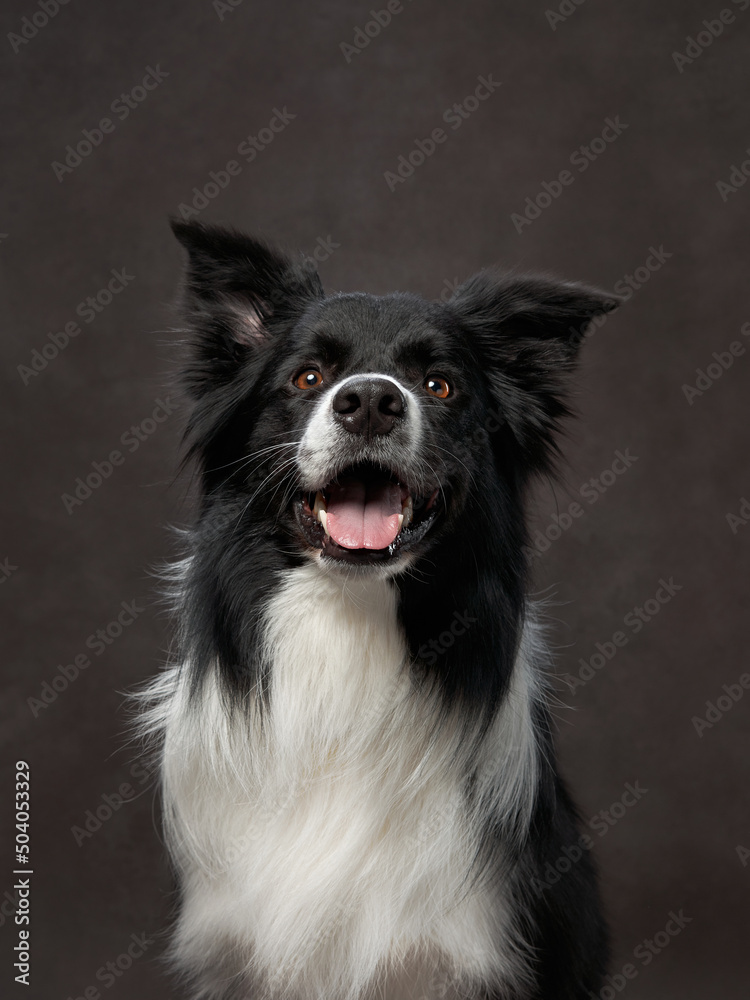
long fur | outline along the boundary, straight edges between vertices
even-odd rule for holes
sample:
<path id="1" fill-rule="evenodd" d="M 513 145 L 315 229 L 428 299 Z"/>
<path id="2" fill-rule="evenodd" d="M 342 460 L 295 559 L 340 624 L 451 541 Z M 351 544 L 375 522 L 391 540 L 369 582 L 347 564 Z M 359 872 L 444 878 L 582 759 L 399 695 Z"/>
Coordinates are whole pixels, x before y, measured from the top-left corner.
<path id="1" fill-rule="evenodd" d="M 597 290 L 544 278 L 478 274 L 445 305 L 408 296 L 326 296 L 310 267 L 241 234 L 195 224 L 174 225 L 189 254 L 184 308 L 195 334 L 183 378 L 191 400 L 188 454 L 198 462 L 202 483 L 201 510 L 171 579 L 178 618 L 179 657 L 146 691 L 141 725 L 159 754 L 168 844 L 180 878 L 182 900 L 171 952 L 196 997 L 217 1000 L 432 1000 L 438 996 L 482 1000 L 581 1000 L 599 987 L 606 956 L 606 937 L 590 861 L 582 856 L 565 877 L 543 890 L 544 872 L 579 838 L 574 807 L 556 772 L 544 681 L 547 654 L 536 613 L 526 599 L 524 496 L 532 475 L 551 468 L 580 328 L 616 302 Z M 436 515 L 413 545 L 374 564 L 336 564 L 299 527 L 300 496 L 364 461 L 395 470 L 421 495 L 437 497 Z M 390 434 L 368 441 L 340 429 L 330 403 L 347 380 L 362 374 L 391 381 L 405 399 L 405 411 Z M 421 383 L 436 366 L 457 388 L 446 403 L 426 396 Z M 327 376 L 322 390 L 293 390 L 290 378 L 313 361 Z"/>

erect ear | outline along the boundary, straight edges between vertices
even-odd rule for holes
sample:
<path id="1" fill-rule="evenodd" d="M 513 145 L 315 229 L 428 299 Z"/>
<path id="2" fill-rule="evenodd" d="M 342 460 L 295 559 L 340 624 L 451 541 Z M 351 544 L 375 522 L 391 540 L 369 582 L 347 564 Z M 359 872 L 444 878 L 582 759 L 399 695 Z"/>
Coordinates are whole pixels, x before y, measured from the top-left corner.
<path id="1" fill-rule="evenodd" d="M 194 337 L 194 353 L 185 373 L 189 388 L 197 392 L 209 382 L 227 382 L 249 354 L 265 347 L 278 330 L 300 313 L 308 302 L 323 297 L 323 290 L 315 267 L 310 260 L 294 261 L 283 253 L 250 236 L 222 227 L 172 219 L 171 228 L 188 253 L 183 308 Z"/>
<path id="2" fill-rule="evenodd" d="M 620 304 L 620 299 L 611 294 L 582 284 L 565 282 L 544 276 L 500 275 L 484 270 L 460 286 L 450 300 L 449 305 L 473 341 L 478 354 L 485 367 L 494 399 L 524 456 L 534 470 L 546 469 L 557 448 L 555 438 L 560 418 L 570 414 L 565 399 L 569 380 L 580 345 L 591 323 L 597 316 L 610 312 Z"/>

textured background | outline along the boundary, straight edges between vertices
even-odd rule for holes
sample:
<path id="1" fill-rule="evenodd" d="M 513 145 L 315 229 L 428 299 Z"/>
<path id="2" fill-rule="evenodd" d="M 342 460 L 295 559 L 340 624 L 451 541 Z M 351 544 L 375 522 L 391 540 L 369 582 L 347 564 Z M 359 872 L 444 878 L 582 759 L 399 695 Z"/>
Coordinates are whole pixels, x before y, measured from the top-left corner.
<path id="1" fill-rule="evenodd" d="M 551 26 L 543 3 L 409 1 L 361 52 L 341 51 L 370 17 L 371 3 L 238 3 L 221 11 L 208 0 L 108 4 L 71 0 L 25 43 L 2 39 L 6 185 L 2 212 L 4 465 L 0 601 L 6 614 L 2 697 L 0 975 L 2 995 L 75 998 L 94 986 L 106 997 L 154 1000 L 171 995 L 157 960 L 160 943 L 114 980 L 96 972 L 125 952 L 133 934 L 154 935 L 169 919 L 173 891 L 161 848 L 153 793 L 124 744 L 123 692 L 150 676 L 162 660 L 170 638 L 148 569 L 171 551 L 165 523 L 185 521 L 184 484 L 172 485 L 181 416 L 148 424 L 172 363 L 171 304 L 182 261 L 165 221 L 233 158 L 242 169 L 199 216 L 237 224 L 311 253 L 322 239 L 338 245 L 320 270 L 329 289 L 416 290 L 435 297 L 488 262 L 543 268 L 610 287 L 645 264 L 653 247 L 670 255 L 584 348 L 565 484 L 540 484 L 534 525 L 551 544 L 536 560 L 538 588 L 555 596 L 559 671 L 570 678 L 619 630 L 629 641 L 583 685 L 561 684 L 559 750 L 585 816 L 594 817 L 621 799 L 627 782 L 647 790 L 633 806 L 599 818 L 592 833 L 614 935 L 614 972 L 630 961 L 639 971 L 624 993 L 635 1000 L 740 1000 L 748 995 L 747 912 L 750 834 L 747 806 L 749 693 L 698 735 L 694 720 L 748 669 L 745 597 L 750 526 L 726 520 L 749 494 L 748 350 L 690 403 L 683 389 L 736 340 L 750 316 L 747 288 L 749 185 L 721 194 L 716 185 L 747 157 L 750 12 L 726 0 L 736 19 L 691 64 L 672 58 L 720 12 L 719 2 L 587 0 Z M 17 758 L 31 762 L 33 788 L 33 987 L 14 987 L 11 969 L 11 780 Z M 443 126 L 449 139 L 392 191 L 384 177 L 434 129 Z M 69 514 L 62 498 L 115 448 L 125 461 Z M 519 234 L 511 219 L 565 168 L 575 180 Z M 105 116 L 116 125 L 80 164 L 57 178 L 52 166 Z M 441 117 L 489 74 L 503 84 L 456 129 Z M 133 280 L 88 324 L 75 309 L 123 267 Z M 135 796 L 78 845 L 74 831 L 125 782 Z M 616 116 L 628 127 L 582 172 L 569 160 Z M 122 121 L 110 106 L 157 66 L 169 75 Z M 133 600 L 145 611 L 99 654 L 85 643 Z M 681 909 L 691 922 L 647 963 L 633 952 Z M 635 634 L 624 620 L 654 596 L 662 577 L 682 588 Z M 237 147 L 268 125 L 276 109 L 295 115 L 250 164 Z M 76 319 L 82 331 L 41 370 L 30 375 L 32 353 Z M 593 503 L 580 486 L 611 468 L 616 451 L 637 458 Z M 81 653 L 91 665 L 43 708 L 33 700 Z M 11 0 L 3 5 L 3 33 L 17 33 L 38 4 Z M 583 512 L 569 524 L 563 515 L 575 501 Z"/>

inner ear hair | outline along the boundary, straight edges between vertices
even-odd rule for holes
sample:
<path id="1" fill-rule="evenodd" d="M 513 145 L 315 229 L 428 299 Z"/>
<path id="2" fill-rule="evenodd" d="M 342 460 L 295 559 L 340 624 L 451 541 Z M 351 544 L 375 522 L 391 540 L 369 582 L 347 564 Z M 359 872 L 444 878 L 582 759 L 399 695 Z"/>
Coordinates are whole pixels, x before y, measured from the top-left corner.
<path id="1" fill-rule="evenodd" d="M 241 303 L 234 300 L 229 306 L 232 316 L 232 325 L 237 341 L 245 346 L 259 346 L 264 343 L 267 337 L 266 317 L 260 310 L 259 306 L 250 301 Z"/>

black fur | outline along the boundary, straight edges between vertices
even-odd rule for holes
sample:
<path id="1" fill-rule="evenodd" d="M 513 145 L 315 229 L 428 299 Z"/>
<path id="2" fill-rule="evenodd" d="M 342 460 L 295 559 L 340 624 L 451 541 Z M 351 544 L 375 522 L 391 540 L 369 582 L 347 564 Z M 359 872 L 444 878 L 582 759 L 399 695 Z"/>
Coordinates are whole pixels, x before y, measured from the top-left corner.
<path id="1" fill-rule="evenodd" d="M 324 371 L 328 384 L 358 370 L 390 373 L 418 393 L 426 375 L 439 371 L 456 389 L 448 400 L 425 399 L 428 426 L 418 486 L 426 491 L 440 488 L 444 502 L 438 523 L 421 544 L 414 572 L 394 578 L 400 593 L 400 616 L 416 668 L 415 683 L 438 687 L 447 712 L 490 721 L 501 702 L 516 658 L 525 609 L 526 580 L 524 498 L 532 476 L 553 468 L 559 421 L 569 413 L 564 397 L 584 329 L 592 318 L 617 306 L 614 297 L 591 288 L 548 278 L 481 273 L 463 284 L 446 305 L 407 294 L 325 296 L 314 268 L 238 233 L 195 223 L 173 223 L 174 232 L 190 254 L 183 303 L 194 336 L 183 380 L 193 404 L 188 428 L 189 454 L 199 462 L 202 485 L 201 510 L 191 538 L 192 566 L 182 614 L 181 655 L 191 661 L 195 687 L 217 661 L 228 698 L 240 702 L 253 690 L 265 692 L 268 668 L 260 656 L 255 609 L 281 570 L 305 562 L 304 546 L 291 504 L 299 487 L 289 461 L 293 448 L 246 459 L 270 444 L 299 439 L 317 389 L 291 389 L 293 375 L 310 363 Z M 607 955 L 591 859 L 584 855 L 554 886 L 544 887 L 544 870 L 579 838 L 574 806 L 554 769 L 549 717 L 541 711 L 537 723 L 546 751 L 531 831 L 516 853 L 518 900 L 535 950 L 537 983 L 528 1000 L 583 1000 L 599 988 Z M 457 610 L 477 620 L 449 648 L 435 654 L 429 642 L 446 629 Z M 487 828 L 487 864 L 491 869 L 494 841 L 506 831 Z"/>

